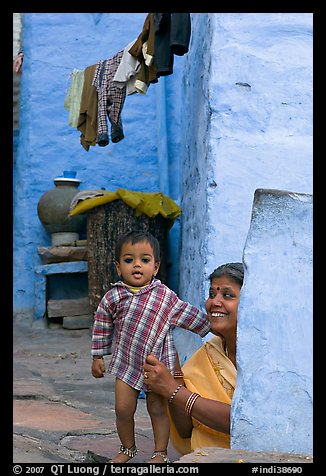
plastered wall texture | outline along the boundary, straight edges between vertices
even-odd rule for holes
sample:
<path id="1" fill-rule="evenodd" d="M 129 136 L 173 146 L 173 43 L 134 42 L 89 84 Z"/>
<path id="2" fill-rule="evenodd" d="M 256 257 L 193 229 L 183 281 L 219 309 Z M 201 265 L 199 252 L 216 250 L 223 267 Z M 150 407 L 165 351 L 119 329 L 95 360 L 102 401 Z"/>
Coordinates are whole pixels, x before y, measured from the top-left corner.
<path id="1" fill-rule="evenodd" d="M 159 134 L 164 124 L 161 114 L 162 91 L 151 85 L 146 96 L 133 95 L 126 99 L 122 118 L 126 137 L 120 143 L 84 151 L 79 143 L 79 133 L 68 126 L 68 114 L 63 107 L 70 72 L 76 67 L 80 69 L 111 56 L 138 36 L 146 13 L 96 13 L 36 14 L 30 13 L 23 16 L 23 45 L 25 56 L 21 88 L 21 125 L 15 172 L 16 181 L 14 197 L 14 312 L 32 313 L 34 302 L 34 267 L 40 264 L 36 246 L 50 244 L 50 238 L 37 218 L 36 208 L 40 196 L 53 185 L 52 180 L 64 170 L 75 169 L 81 182 L 80 190 L 104 187 L 109 191 L 121 187 L 141 191 L 158 191 L 161 181 L 159 161 L 160 151 L 167 150 L 168 182 L 170 196 L 180 202 L 183 211 L 181 219 L 172 229 L 170 243 L 171 275 L 178 287 L 181 298 L 203 308 L 208 289 L 208 276 L 215 267 L 227 261 L 241 261 L 250 222 L 254 193 L 257 188 L 275 189 L 307 194 L 312 192 L 312 13 L 191 13 L 192 33 L 189 53 L 184 57 L 176 58 L 174 74 L 165 79 L 166 134 Z M 176 341 L 184 359 L 202 342 L 187 334 L 178 335 Z M 245 346 L 242 350 L 242 362 L 253 359 L 251 349 Z M 258 259 L 259 273 L 264 274 L 265 264 Z M 283 437 L 278 433 L 281 447 Z"/>
<path id="2" fill-rule="evenodd" d="M 181 161 L 183 186 L 182 205 L 188 212 L 183 215 L 181 235 L 180 286 L 183 296 L 204 303 L 208 287 L 207 276 L 219 265 L 228 261 L 241 261 L 243 249 L 250 223 L 252 205 L 255 188 L 272 188 L 312 194 L 312 13 L 218 13 L 193 15 L 193 23 L 196 34 L 192 39 L 191 49 L 186 58 L 184 82 L 185 86 L 184 114 L 181 128 L 184 132 L 183 156 Z"/>
<path id="3" fill-rule="evenodd" d="M 13 59 L 21 49 L 21 43 L 22 23 L 22 18 L 21 13 L 13 13 Z"/>
<path id="4" fill-rule="evenodd" d="M 181 223 L 180 290 L 184 298 L 204 303 L 208 290 L 207 276 L 220 264 L 232 261 L 241 261 L 250 223 L 255 189 L 270 188 L 306 194 L 312 194 L 312 14 L 250 14 L 197 14 L 192 21 L 198 34 L 186 59 L 184 79 L 185 91 L 184 109 L 189 113 L 183 116 L 181 129 L 185 131 L 182 164 L 183 189 L 182 204 L 187 211 Z M 265 335 L 253 329 L 247 342 L 240 340 L 238 348 L 241 356 L 238 395 L 248 400 L 250 417 L 242 421 L 246 408 L 239 408 L 233 412 L 231 444 L 238 448 L 311 452 L 311 367 L 296 375 L 296 367 L 306 363 L 294 364 L 292 350 L 288 354 L 285 347 L 291 326 L 288 330 L 274 316 Z M 252 386 L 245 386 L 241 369 L 255 367 L 260 358 L 253 350 L 253 345 L 260 350 L 270 345 L 274 351 L 285 352 L 285 361 L 279 369 L 265 367 L 260 377 L 268 382 L 267 390 L 258 382 L 262 403 L 259 408 L 255 402 L 256 392 L 250 394 Z M 256 253 L 256 266 L 251 275 L 253 286 L 248 292 L 252 303 L 256 300 L 255 275 L 263 277 L 269 273 L 269 261 L 274 260 L 274 266 L 283 266 L 282 256 L 276 252 L 272 258 L 263 247 L 263 242 L 256 242 L 253 246 Z M 306 312 L 300 313 L 301 323 L 291 322 L 304 329 L 299 340 L 307 338 L 305 352 L 312 355 L 312 343 L 310 339 L 312 289 L 308 285 L 307 293 L 302 297 Z M 253 318 L 260 318 L 252 305 L 246 311 L 242 327 L 251 326 Z M 300 259 L 299 253 L 294 256 L 284 233 L 284 250 L 289 253 L 287 265 L 291 271 L 291 254 L 293 260 Z M 287 230 L 298 225 L 298 215 L 288 216 Z M 277 379 L 278 385 L 273 403 L 269 398 L 273 378 Z M 281 303 L 285 301 L 284 290 L 277 287 L 276 299 Z M 268 296 L 270 283 L 266 280 L 261 282 L 264 294 Z M 301 405 L 308 412 L 302 421 L 299 414 Z M 266 225 L 272 231 L 274 224 L 272 215 Z M 305 216 L 305 226 L 311 229 L 312 222 Z M 309 257 L 304 269 L 311 268 Z M 272 246 L 272 240 L 265 241 L 265 246 Z M 285 393 L 281 382 L 285 375 Z M 252 311 L 254 316 L 245 320 Z M 266 252 L 269 260 L 263 260 Z M 287 401 L 288 391 L 292 397 Z M 255 411 L 255 420 L 250 419 Z"/>
<path id="5" fill-rule="evenodd" d="M 292 453 L 313 454 L 313 299 L 313 287 L 312 264 L 313 255 L 312 218 L 312 195 L 262 189 L 256 191 L 253 206 L 251 223 L 244 249 L 243 258 L 245 269 L 245 279 L 240 298 L 238 321 L 237 352 L 238 376 L 232 404 L 232 419 L 231 438 L 232 448 L 260 451 L 284 451 Z"/>
<path id="6" fill-rule="evenodd" d="M 20 98 L 20 75 L 13 74 L 13 130 L 19 128 L 19 120 Z M 21 49 L 21 40 L 22 24 L 21 13 L 13 13 L 13 60 Z"/>
<path id="7" fill-rule="evenodd" d="M 160 172 L 158 151 L 162 149 L 158 125 L 161 121 L 161 107 L 157 99 L 158 89 L 155 84 L 150 86 L 145 96 L 138 94 L 127 96 L 122 113 L 122 119 L 125 137 L 121 142 L 103 147 L 91 147 L 88 152 L 83 149 L 79 140 L 80 133 L 69 125 L 69 113 L 64 107 L 64 99 L 70 85 L 69 77 L 74 68 L 83 69 L 101 59 L 109 58 L 135 40 L 141 31 L 146 13 L 28 13 L 23 15 L 23 47 L 25 56 L 21 84 L 21 106 L 19 144 L 16 156 L 14 206 L 14 313 L 32 314 L 34 302 L 34 268 L 41 263 L 36 247 L 50 245 L 51 239 L 37 217 L 37 203 L 44 192 L 54 187 L 53 178 L 62 175 L 63 170 L 77 170 L 77 178 L 82 181 L 79 190 L 104 188 L 114 191 L 119 187 L 137 191 L 152 192 L 160 191 Z M 181 103 L 180 86 L 183 57 L 179 57 L 175 62 L 174 74 L 166 78 L 166 92 L 171 103 L 167 108 L 167 115 L 171 110 L 174 117 L 167 117 L 171 127 Z M 177 125 L 173 131 L 174 139 L 169 143 L 168 152 L 174 160 L 179 160 L 180 135 Z M 178 200 L 180 179 L 172 169 L 169 189 L 171 198 Z M 177 264 L 176 259 L 171 265 L 172 271 Z M 175 244 L 171 243 L 172 252 Z M 172 276 L 177 276 L 177 270 Z"/>
<path id="8" fill-rule="evenodd" d="M 192 14 L 192 27 L 196 34 L 191 37 L 191 47 L 186 59 L 183 79 L 184 95 L 184 104 L 183 109 L 188 114 L 182 114 L 181 131 L 183 131 L 181 165 L 182 186 L 181 207 L 184 211 L 181 223 L 179 282 L 180 295 L 186 300 L 191 300 L 196 304 L 204 308 L 206 294 L 204 282 L 208 275 L 204 276 L 205 265 L 207 258 L 207 240 L 210 235 L 210 229 L 211 225 L 208 220 L 207 209 L 208 175 L 209 163 L 208 159 L 210 110 L 209 109 L 209 83 L 211 56 L 212 20 L 212 14 Z M 202 341 L 200 337 L 178 328 L 174 331 L 177 341 L 180 362 L 184 361 L 190 357 L 191 353 L 201 345 Z"/>
<path id="9" fill-rule="evenodd" d="M 182 233 L 179 269 L 180 274 L 179 285 L 182 298 L 192 298 L 197 305 L 203 305 L 207 290 L 206 276 L 221 262 L 240 259 L 250 221 L 250 213 L 254 190 L 260 186 L 311 193 L 312 189 L 312 14 L 206 14 L 192 14 L 192 33 L 189 53 L 184 57 L 176 58 L 174 74 L 166 78 L 167 132 L 169 187 L 171 197 L 182 202 Z M 105 188 L 113 191 L 119 186 L 146 191 L 158 190 L 159 182 L 157 116 L 161 113 L 157 103 L 155 84 L 150 87 L 146 96 L 128 96 L 123 111 L 125 140 L 104 148 L 96 147 L 87 152 L 79 145 L 79 134 L 68 126 L 68 113 L 63 107 L 69 76 L 74 66 L 81 69 L 113 54 L 137 36 L 146 14 L 88 14 L 24 14 L 24 70 L 21 87 L 22 93 L 20 144 L 17 164 L 15 197 L 15 308 L 22 310 L 32 306 L 33 268 L 38 259 L 35 249 L 39 242 L 45 246 L 50 239 L 43 229 L 35 213 L 38 198 L 53 185 L 52 179 L 67 169 L 76 169 L 81 182 L 80 189 Z M 178 252 L 174 250 L 174 263 L 178 258 Z"/>

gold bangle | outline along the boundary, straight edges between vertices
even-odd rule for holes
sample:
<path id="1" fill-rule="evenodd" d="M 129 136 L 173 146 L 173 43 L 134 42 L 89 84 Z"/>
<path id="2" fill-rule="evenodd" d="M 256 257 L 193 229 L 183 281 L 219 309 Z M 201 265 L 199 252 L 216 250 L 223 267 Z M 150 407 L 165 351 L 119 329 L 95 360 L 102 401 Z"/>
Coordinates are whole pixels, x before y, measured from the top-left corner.
<path id="1" fill-rule="evenodd" d="M 176 373 L 175 371 L 173 375 L 174 377 L 175 378 L 183 378 L 184 376 L 183 372 L 181 371 L 176 371 Z"/>
<path id="2" fill-rule="evenodd" d="M 189 416 L 191 416 L 191 412 L 194 404 L 196 400 L 200 397 L 200 394 L 199 394 L 195 392 L 193 394 L 192 392 L 187 401 L 185 405 L 185 413 Z"/>
<path id="3" fill-rule="evenodd" d="M 168 403 L 171 404 L 174 398 L 183 385 L 181 383 L 175 390 L 172 394 L 168 400 Z"/>

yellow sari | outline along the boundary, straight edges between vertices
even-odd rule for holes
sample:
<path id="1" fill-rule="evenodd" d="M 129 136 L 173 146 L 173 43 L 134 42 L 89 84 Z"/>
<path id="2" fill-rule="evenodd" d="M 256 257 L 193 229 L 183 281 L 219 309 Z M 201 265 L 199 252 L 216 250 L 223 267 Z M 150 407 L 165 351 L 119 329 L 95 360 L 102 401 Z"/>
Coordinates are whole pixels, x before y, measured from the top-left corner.
<path id="1" fill-rule="evenodd" d="M 227 356 L 223 348 L 223 341 L 219 336 L 215 336 L 203 344 L 185 364 L 182 368 L 185 384 L 190 391 L 199 393 L 202 397 L 230 404 L 234 392 L 236 377 L 236 369 L 233 363 Z M 212 429 L 192 418 L 194 427 L 190 438 L 181 438 L 178 433 L 170 414 L 170 439 L 173 446 L 178 452 L 184 455 L 193 451 L 197 448 L 208 446 L 212 447 L 230 448 L 230 436 L 226 434 Z"/>

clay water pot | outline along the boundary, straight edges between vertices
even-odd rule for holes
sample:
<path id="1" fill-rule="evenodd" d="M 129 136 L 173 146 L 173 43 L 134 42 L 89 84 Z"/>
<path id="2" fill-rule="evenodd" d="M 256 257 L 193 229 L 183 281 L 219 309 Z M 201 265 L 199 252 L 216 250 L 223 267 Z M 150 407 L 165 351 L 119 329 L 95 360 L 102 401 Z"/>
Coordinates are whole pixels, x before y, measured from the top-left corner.
<path id="1" fill-rule="evenodd" d="M 70 205 L 73 198 L 79 191 L 80 180 L 63 176 L 54 179 L 55 187 L 44 193 L 41 197 L 38 203 L 37 208 L 38 217 L 45 228 L 51 235 L 52 241 L 52 245 L 55 246 L 68 243 L 79 239 L 79 233 L 86 231 L 86 215 L 78 215 L 73 217 L 69 217 Z"/>

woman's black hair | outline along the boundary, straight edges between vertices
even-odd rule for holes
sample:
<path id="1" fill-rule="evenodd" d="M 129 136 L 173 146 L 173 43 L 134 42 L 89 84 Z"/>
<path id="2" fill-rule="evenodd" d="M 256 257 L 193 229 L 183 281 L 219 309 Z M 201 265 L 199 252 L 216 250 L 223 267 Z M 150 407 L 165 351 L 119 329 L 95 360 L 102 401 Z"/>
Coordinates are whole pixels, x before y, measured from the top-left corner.
<path id="1" fill-rule="evenodd" d="M 226 276 L 238 283 L 241 287 L 243 283 L 244 277 L 244 267 L 242 263 L 238 262 L 234 263 L 227 263 L 222 265 L 217 268 L 210 274 L 209 279 L 211 283 L 214 278 L 216 278 Z"/>

